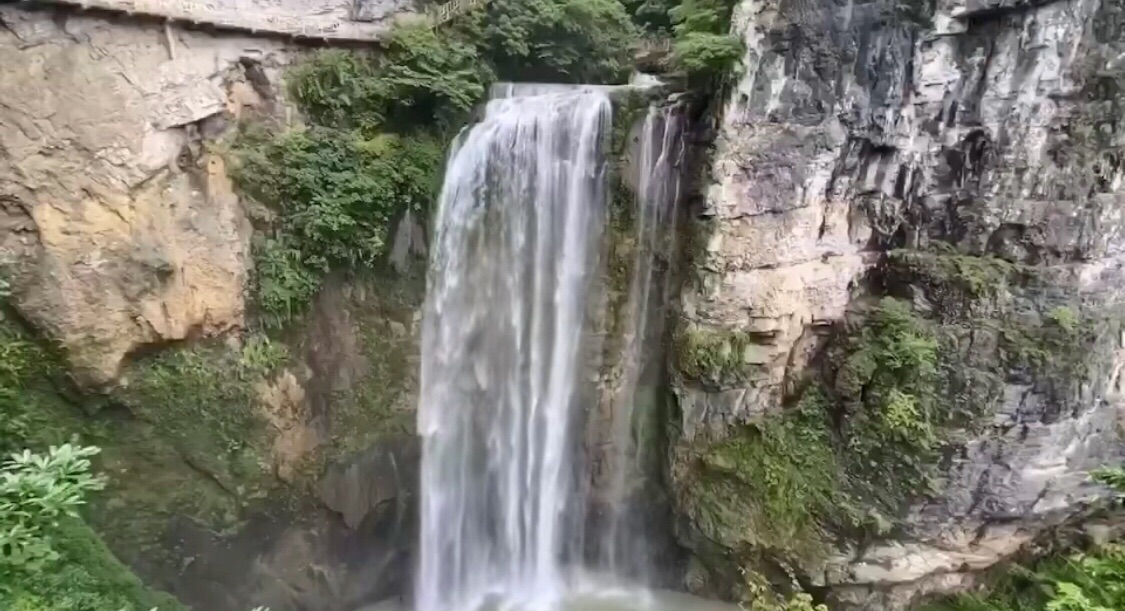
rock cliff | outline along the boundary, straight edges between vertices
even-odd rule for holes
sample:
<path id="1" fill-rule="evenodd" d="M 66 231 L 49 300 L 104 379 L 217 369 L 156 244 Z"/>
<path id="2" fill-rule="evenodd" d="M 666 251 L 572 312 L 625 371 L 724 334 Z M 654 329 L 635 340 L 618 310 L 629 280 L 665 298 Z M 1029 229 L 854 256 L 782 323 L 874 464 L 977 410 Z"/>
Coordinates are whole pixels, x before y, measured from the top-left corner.
<path id="1" fill-rule="evenodd" d="M 425 249 L 425 230 L 408 216 L 396 227 L 394 272 L 373 271 L 328 279 L 306 317 L 270 340 L 249 322 L 245 302 L 253 267 L 250 246 L 262 207 L 238 195 L 227 172 L 223 153 L 240 120 L 254 117 L 283 125 L 298 121 L 283 92 L 283 70 L 309 49 L 275 37 L 199 30 L 147 19 L 29 4 L 0 6 L 0 272 L 7 300 L 0 319 L 0 345 L 7 366 L 22 361 L 15 404 L 0 404 L 0 441 L 55 445 L 75 435 L 103 449 L 95 467 L 109 479 L 106 492 L 94 498 L 87 518 L 119 557 L 148 582 L 199 608 L 327 609 L 359 604 L 403 590 L 408 569 L 417 447 L 411 434 L 416 389 L 416 311 L 421 295 L 415 262 Z M 354 7 L 375 22 L 400 4 L 361 1 Z M 285 5 L 299 12 L 309 3 Z"/>
<path id="2" fill-rule="evenodd" d="M 150 345 L 215 334 L 243 326 L 249 224 L 224 170 L 223 160 L 202 144 L 216 137 L 244 107 L 265 104 L 290 50 L 279 41 L 213 35 L 140 23 L 120 23 L 66 12 L 32 11 L 0 6 L 0 65 L 0 168 L 5 236 L 1 251 L 17 310 L 62 346 L 79 383 L 104 387 L 116 380 L 126 355 Z"/>
<path id="3" fill-rule="evenodd" d="M 711 349 L 740 376 L 707 375 L 691 357 L 677 363 L 680 412 L 673 424 L 672 474 L 682 517 L 681 539 L 697 556 L 690 582 L 698 589 L 733 597 L 729 563 L 751 568 L 763 555 L 777 559 L 736 519 L 699 510 L 700 467 L 710 448 L 785 409 L 811 381 L 832 384 L 834 338 L 860 327 L 873 297 L 900 296 L 951 334 L 946 348 L 962 394 L 937 398 L 943 410 L 964 407 L 976 417 L 950 430 L 941 460 L 939 492 L 916 499 L 891 531 L 861 540 L 838 538 L 826 560 L 786 569 L 807 587 L 830 588 L 836 600 L 874 609 L 899 608 L 927 592 L 963 588 L 981 571 L 1096 507 L 1106 492 L 1088 481 L 1088 470 L 1123 459 L 1118 429 L 1123 339 L 1108 321 L 1075 352 L 1077 367 L 1060 374 L 1018 363 L 1011 337 L 1071 310 L 1092 320 L 1118 321 L 1121 301 L 1125 152 L 1125 6 L 1118 0 L 1023 2 L 866 2 L 744 0 L 735 9 L 735 28 L 747 45 L 741 73 L 725 97 L 707 193 L 696 220 L 700 246 L 682 299 L 681 350 Z M 1073 358 L 1060 351 L 1046 358 L 1053 363 Z M 868 478 L 895 478 L 897 473 L 866 473 Z"/>

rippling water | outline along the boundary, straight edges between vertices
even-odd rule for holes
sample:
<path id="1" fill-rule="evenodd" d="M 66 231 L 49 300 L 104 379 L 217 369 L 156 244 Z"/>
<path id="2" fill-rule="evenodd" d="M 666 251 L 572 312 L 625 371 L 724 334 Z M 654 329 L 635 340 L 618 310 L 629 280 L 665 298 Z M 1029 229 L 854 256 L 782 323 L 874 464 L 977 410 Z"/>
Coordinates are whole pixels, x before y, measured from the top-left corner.
<path id="1" fill-rule="evenodd" d="M 558 606 L 547 609 L 532 607 L 514 607 L 494 604 L 481 606 L 475 611 L 738 611 L 739 607 L 732 604 L 702 599 L 681 593 L 662 591 L 632 591 L 620 589 L 608 589 L 600 591 L 578 594 L 563 599 Z M 361 609 L 360 611 L 408 611 L 408 607 L 402 603 L 388 602 Z"/>

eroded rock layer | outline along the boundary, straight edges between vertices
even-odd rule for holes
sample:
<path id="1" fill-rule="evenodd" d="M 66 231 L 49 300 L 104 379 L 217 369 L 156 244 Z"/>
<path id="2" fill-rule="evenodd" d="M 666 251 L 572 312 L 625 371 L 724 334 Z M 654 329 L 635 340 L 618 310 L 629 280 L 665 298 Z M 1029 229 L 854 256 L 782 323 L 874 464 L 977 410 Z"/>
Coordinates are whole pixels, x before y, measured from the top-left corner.
<path id="1" fill-rule="evenodd" d="M 863 541 L 837 542 L 828 560 L 794 569 L 806 586 L 829 586 L 838 600 L 881 609 L 900 607 L 926 591 L 963 588 L 974 575 L 1097 506 L 1106 492 L 1087 478 L 1091 469 L 1122 460 L 1118 434 L 1121 340 L 1110 323 L 1096 323 L 1102 334 L 1077 350 L 1077 368 L 1064 372 L 1014 365 L 1012 337 L 1066 311 L 1084 320 L 1116 321 L 1121 292 L 1125 172 L 1121 123 L 1125 115 L 1125 9 L 1119 0 L 912 3 L 746 0 L 735 9 L 735 28 L 747 45 L 742 73 L 725 100 L 705 205 L 696 222 L 703 246 L 683 297 L 677 386 L 680 408 L 671 469 L 684 523 L 680 539 L 697 554 L 693 586 L 730 596 L 728 566 L 773 553 L 741 521 L 699 511 L 700 462 L 713 445 L 738 435 L 742 427 L 784 411 L 806 386 L 840 364 L 821 363 L 833 338 L 861 326 L 873 296 L 903 297 L 954 337 L 944 346 L 964 376 L 988 371 L 963 387 L 965 397 L 941 397 L 938 405 L 970 404 L 976 418 L 950 432 L 940 468 L 940 492 L 915 502 L 893 531 Z M 921 259 L 945 274 L 902 273 L 902 263 Z M 976 274 L 994 263 L 1004 268 L 1000 275 Z M 1061 363 L 1073 357 L 1052 351 L 1048 360 Z M 996 293 L 964 283 L 995 283 Z M 1015 269 L 1023 280 L 999 282 Z M 871 478 L 896 478 L 897 473 L 867 473 Z"/>

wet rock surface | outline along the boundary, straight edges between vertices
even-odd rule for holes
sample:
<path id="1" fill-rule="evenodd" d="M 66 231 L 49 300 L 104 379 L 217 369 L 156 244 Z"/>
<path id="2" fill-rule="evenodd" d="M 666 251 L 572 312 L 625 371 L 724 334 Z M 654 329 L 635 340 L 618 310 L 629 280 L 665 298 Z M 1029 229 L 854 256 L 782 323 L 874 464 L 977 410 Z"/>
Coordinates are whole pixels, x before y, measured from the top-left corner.
<path id="1" fill-rule="evenodd" d="M 928 248 L 939 242 L 966 256 L 993 256 L 1046 273 L 1055 292 L 1024 287 L 1000 309 L 1042 315 L 1065 297 L 1088 311 L 1115 318 L 1122 295 L 1122 206 L 1125 202 L 1122 131 L 1115 128 L 1122 116 L 1123 7 L 1119 0 L 1056 2 L 938 2 L 931 8 L 900 3 L 749 1 L 739 4 L 733 19 L 747 46 L 742 75 L 725 101 L 708 192 L 697 214 L 703 253 L 682 299 L 683 329 L 729 339 L 725 354 L 735 351 L 741 375 L 731 380 L 693 376 L 681 368 L 675 389 L 680 405 L 673 473 L 693 456 L 694 449 L 731 435 L 740 425 L 779 412 L 797 383 L 815 374 L 809 366 L 835 328 L 861 303 L 888 250 Z M 1121 461 L 1120 338 L 1112 338 L 1082 356 L 1089 378 L 1071 379 L 1061 391 L 1028 372 L 1008 372 L 996 401 L 982 388 L 979 403 L 991 407 L 985 423 L 964 432 L 942 468 L 944 492 L 910 511 L 901 534 L 842 548 L 826 567 L 806 567 L 809 584 L 829 588 L 840 602 L 876 609 L 903 607 L 922 593 L 963 588 L 977 572 L 998 563 L 1060 526 L 1080 520 L 1106 493 L 1087 478 L 1090 469 Z M 738 545 L 703 540 L 689 520 L 681 540 L 704 557 L 738 552 Z M 922 310 L 952 319 L 981 315 L 929 300 L 918 286 L 903 292 Z M 966 371 L 997 354 L 984 335 L 960 343 Z M 732 542 L 753 540 L 731 531 Z"/>

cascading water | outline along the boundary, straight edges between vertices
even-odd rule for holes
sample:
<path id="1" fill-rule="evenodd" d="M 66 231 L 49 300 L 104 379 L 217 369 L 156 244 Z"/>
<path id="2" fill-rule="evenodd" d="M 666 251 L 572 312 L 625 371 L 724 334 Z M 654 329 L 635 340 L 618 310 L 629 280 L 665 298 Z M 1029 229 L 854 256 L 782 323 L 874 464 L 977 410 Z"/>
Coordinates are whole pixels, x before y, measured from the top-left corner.
<path id="1" fill-rule="evenodd" d="M 644 533 L 628 518 L 637 500 L 637 482 L 654 471 L 644 464 L 642 440 L 657 411 L 639 408 L 638 388 L 656 396 L 652 373 L 660 370 L 660 342 L 675 205 L 682 129 L 678 113 L 652 108 L 644 123 L 633 180 L 637 194 L 632 272 L 623 318 L 626 322 L 612 387 L 598 387 L 601 347 L 594 341 L 601 332 L 606 209 L 606 153 L 612 118 L 607 88 L 542 85 L 497 86 L 482 121 L 459 136 L 450 155 L 438 213 L 422 337 L 422 388 L 418 427 L 423 437 L 421 545 L 415 592 L 415 611 L 542 610 L 587 608 L 591 594 L 567 567 L 580 565 L 589 485 L 580 426 L 596 397 L 610 395 L 609 453 L 596 458 L 612 471 L 605 489 L 594 492 L 609 504 L 609 518 L 595 534 L 602 567 L 633 578 L 644 571 Z M 678 611 L 690 608 L 679 598 L 663 603 Z"/>
<path id="2" fill-rule="evenodd" d="M 420 611 L 476 609 L 493 599 L 529 607 L 548 606 L 564 588 L 561 566 L 564 542 L 577 536 L 566 531 L 569 516 L 581 513 L 575 479 L 577 399 L 582 370 L 580 355 L 588 291 L 595 271 L 604 215 L 604 135 L 610 124 L 610 101 L 602 90 L 522 90 L 508 86 L 503 97 L 489 101 L 484 120 L 459 138 L 450 157 L 439 208 L 423 330 L 422 387 L 418 426 L 423 437 L 421 555 L 415 602 Z"/>
<path id="3" fill-rule="evenodd" d="M 680 186 L 680 165 L 683 155 L 683 118 L 677 107 L 649 107 L 640 135 L 640 152 L 636 167 L 636 199 L 634 211 L 633 257 L 619 376 L 612 400 L 611 472 L 606 493 L 608 517 L 601 549 L 602 562 L 612 573 L 643 581 L 652 569 L 649 565 L 653 556 L 647 541 L 653 527 L 644 517 L 651 514 L 643 505 L 651 505 L 652 497 L 645 485 L 660 470 L 653 442 L 657 416 L 655 392 L 663 370 L 661 346 L 670 278 L 668 255 L 675 252 L 675 225 Z"/>

